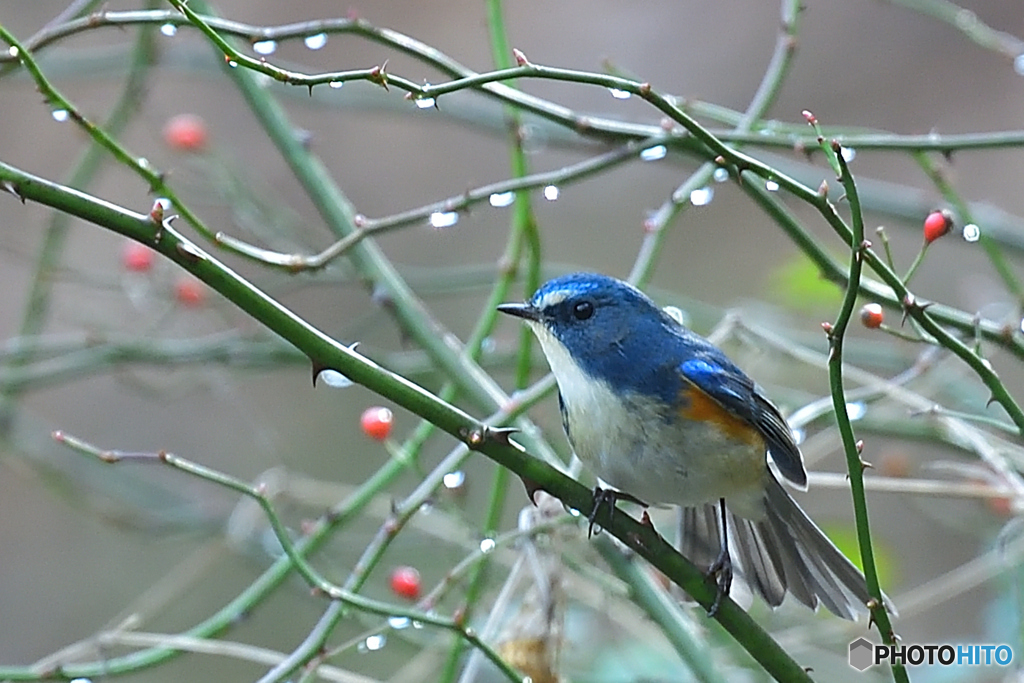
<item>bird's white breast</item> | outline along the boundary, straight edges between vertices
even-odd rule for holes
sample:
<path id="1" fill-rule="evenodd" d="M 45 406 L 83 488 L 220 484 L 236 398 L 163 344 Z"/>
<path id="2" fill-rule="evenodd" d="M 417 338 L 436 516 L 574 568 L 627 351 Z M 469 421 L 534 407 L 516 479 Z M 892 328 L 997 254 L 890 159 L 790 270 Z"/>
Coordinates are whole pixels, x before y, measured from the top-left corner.
<path id="1" fill-rule="evenodd" d="M 590 376 L 577 364 L 565 346 L 540 323 L 532 324 L 561 392 L 570 440 L 577 455 L 591 471 L 614 488 L 633 495 L 650 504 L 675 504 L 689 506 L 728 498 L 733 510 L 742 516 L 756 519 L 762 515 L 762 488 L 767 471 L 765 446 L 736 440 L 711 423 L 694 422 L 681 418 L 677 410 L 665 405 L 657 398 L 635 393 L 617 394 L 607 382 Z"/>

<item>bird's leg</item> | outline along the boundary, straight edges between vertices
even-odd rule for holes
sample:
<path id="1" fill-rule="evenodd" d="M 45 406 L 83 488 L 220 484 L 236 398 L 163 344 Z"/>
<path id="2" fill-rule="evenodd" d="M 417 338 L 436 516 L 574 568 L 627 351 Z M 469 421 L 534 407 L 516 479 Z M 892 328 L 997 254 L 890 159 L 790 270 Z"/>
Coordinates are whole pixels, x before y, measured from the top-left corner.
<path id="1" fill-rule="evenodd" d="M 614 511 L 615 505 L 618 500 L 623 500 L 641 505 L 646 508 L 647 504 L 630 494 L 610 489 L 603 489 L 599 486 L 595 486 L 593 493 L 594 499 L 594 504 L 588 519 L 589 523 L 588 532 L 588 538 L 592 536 L 596 520 L 602 507 L 610 506 L 609 517 Z"/>
<path id="2" fill-rule="evenodd" d="M 716 580 L 717 590 L 715 598 L 708 612 L 708 617 L 712 618 L 716 615 L 721 603 L 722 598 L 729 595 L 733 576 L 732 564 L 729 549 L 727 530 L 727 518 L 724 497 L 719 500 L 721 516 L 721 547 L 719 555 L 709 568 L 705 576 L 710 577 L 714 576 Z"/>

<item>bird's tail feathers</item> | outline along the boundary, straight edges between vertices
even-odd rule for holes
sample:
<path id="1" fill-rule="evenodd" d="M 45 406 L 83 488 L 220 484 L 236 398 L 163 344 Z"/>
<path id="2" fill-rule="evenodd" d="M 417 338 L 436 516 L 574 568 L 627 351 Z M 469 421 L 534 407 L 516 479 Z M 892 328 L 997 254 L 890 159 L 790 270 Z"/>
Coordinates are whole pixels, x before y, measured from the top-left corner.
<path id="1" fill-rule="evenodd" d="M 772 607 L 780 605 L 788 592 L 803 604 L 815 610 L 820 603 L 837 616 L 853 620 L 866 613 L 870 596 L 863 575 L 822 532 L 772 476 L 765 493 L 766 517 L 754 522 L 729 513 L 728 528 L 730 547 L 737 574 L 753 592 L 759 595 Z M 717 558 L 721 545 L 721 524 L 719 508 L 714 503 L 696 507 L 683 508 L 680 552 L 698 566 L 709 567 Z M 886 597 L 885 603 L 890 612 L 896 613 Z"/>

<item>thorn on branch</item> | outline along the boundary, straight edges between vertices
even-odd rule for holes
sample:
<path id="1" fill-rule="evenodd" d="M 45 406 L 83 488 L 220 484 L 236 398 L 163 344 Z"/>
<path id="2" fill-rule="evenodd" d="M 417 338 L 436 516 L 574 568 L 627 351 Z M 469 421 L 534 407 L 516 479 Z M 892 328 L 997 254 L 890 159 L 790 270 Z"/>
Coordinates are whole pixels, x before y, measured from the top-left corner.
<path id="1" fill-rule="evenodd" d="M 370 81 L 383 87 L 387 91 L 389 92 L 386 69 L 388 61 L 386 59 L 382 65 L 373 67 L 370 72 L 369 79 Z"/>
<path id="2" fill-rule="evenodd" d="M 516 62 L 518 66 L 526 67 L 532 65 L 524 53 L 520 50 L 516 48 L 512 48 L 512 52 Z"/>
<path id="3" fill-rule="evenodd" d="M 651 519 L 648 513 L 647 509 L 643 509 L 640 521 L 641 525 L 648 527 L 653 531 L 655 530 Z"/>
<path id="4" fill-rule="evenodd" d="M 538 504 L 535 498 L 535 494 L 540 491 L 548 493 L 539 483 L 534 480 L 524 476 L 519 476 L 525 488 L 527 494 L 531 502 L 537 507 Z"/>
<path id="5" fill-rule="evenodd" d="M 188 242 L 178 242 L 176 245 L 176 252 L 186 261 L 193 264 L 204 260 L 204 256 L 195 246 Z"/>
<path id="6" fill-rule="evenodd" d="M 179 217 L 176 214 L 165 217 L 157 229 L 153 236 L 154 244 L 159 244 L 162 240 L 166 229 L 168 229 L 173 221 Z"/>
<path id="7" fill-rule="evenodd" d="M 519 431 L 516 427 L 485 427 L 484 432 L 485 439 L 507 446 L 511 444 L 510 439 L 510 435 Z"/>
<path id="8" fill-rule="evenodd" d="M 904 309 L 909 310 L 916 307 L 917 303 L 916 299 L 913 294 L 909 293 L 902 299 L 902 305 Z"/>
<path id="9" fill-rule="evenodd" d="M 5 180 L 0 183 L 0 188 L 20 200 L 21 204 L 25 204 L 25 198 L 18 190 L 17 186 L 11 181 Z"/>
<path id="10" fill-rule="evenodd" d="M 314 387 L 316 387 L 316 383 L 319 375 L 325 370 L 331 369 L 327 365 L 315 360 L 311 359 L 312 369 L 312 382 Z"/>

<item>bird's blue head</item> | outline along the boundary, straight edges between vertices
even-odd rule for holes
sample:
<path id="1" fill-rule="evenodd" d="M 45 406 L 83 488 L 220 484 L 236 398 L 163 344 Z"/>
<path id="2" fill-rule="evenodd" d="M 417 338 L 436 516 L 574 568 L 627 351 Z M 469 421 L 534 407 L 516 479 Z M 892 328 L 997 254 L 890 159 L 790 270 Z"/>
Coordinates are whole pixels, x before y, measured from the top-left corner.
<path id="1" fill-rule="evenodd" d="M 678 382 L 660 372 L 668 361 L 678 358 L 673 345 L 679 343 L 679 325 L 639 290 L 625 282 L 604 275 L 592 273 L 575 273 L 549 280 L 525 303 L 500 305 L 499 311 L 525 319 L 536 334 L 559 383 L 577 368 L 590 378 L 602 380 L 616 390 L 662 395 L 667 398 L 678 390 Z"/>

